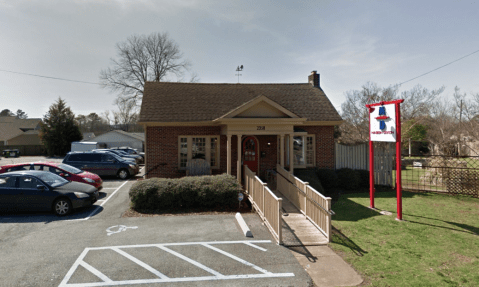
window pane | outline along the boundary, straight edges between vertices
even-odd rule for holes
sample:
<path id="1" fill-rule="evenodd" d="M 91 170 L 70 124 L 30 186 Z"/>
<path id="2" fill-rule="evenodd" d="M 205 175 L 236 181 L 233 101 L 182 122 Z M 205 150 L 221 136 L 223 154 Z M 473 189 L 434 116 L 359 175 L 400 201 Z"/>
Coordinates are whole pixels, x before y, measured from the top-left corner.
<path id="1" fill-rule="evenodd" d="M 192 138 L 192 159 L 206 159 L 206 138 Z"/>
<path id="2" fill-rule="evenodd" d="M 210 155 L 210 166 L 212 167 L 216 167 L 217 165 L 217 156 L 218 138 L 214 137 L 216 138 L 211 138 Z"/>
<path id="3" fill-rule="evenodd" d="M 42 184 L 35 178 L 23 176 L 22 176 L 20 177 L 19 178 L 19 188 L 23 188 L 34 189 L 36 188 L 38 184 Z"/>
<path id="4" fill-rule="evenodd" d="M 309 165 L 314 165 L 314 148 L 313 137 L 311 136 L 307 136 L 306 139 L 306 164 Z"/>
<path id="5" fill-rule="evenodd" d="M 4 188 L 15 187 L 15 185 L 16 177 L 3 177 L 1 178 L 0 179 L 0 188 Z"/>
<path id="6" fill-rule="evenodd" d="M 294 165 L 305 165 L 305 159 L 303 146 L 303 137 L 301 136 L 295 136 L 293 142 L 293 151 Z"/>
<path id="7" fill-rule="evenodd" d="M 187 159 L 188 148 L 187 143 L 187 138 L 180 138 L 180 167 L 186 167 Z"/>

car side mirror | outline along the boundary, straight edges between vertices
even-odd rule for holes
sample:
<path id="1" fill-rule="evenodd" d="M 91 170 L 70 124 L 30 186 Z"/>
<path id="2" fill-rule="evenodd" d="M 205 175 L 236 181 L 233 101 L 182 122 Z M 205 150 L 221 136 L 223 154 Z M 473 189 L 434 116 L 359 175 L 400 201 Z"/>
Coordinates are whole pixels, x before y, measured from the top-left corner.
<path id="1" fill-rule="evenodd" d="M 45 191 L 43 190 L 45 190 L 45 186 L 43 185 L 37 185 L 37 190 Z"/>

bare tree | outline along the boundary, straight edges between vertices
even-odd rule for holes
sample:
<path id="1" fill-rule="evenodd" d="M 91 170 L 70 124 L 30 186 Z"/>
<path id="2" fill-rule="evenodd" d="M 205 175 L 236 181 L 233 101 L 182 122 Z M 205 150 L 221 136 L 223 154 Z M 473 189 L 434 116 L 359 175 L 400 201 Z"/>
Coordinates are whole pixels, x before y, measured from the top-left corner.
<path id="1" fill-rule="evenodd" d="M 374 83 L 369 82 L 360 89 L 346 92 L 346 102 L 342 104 L 341 109 L 344 122 L 340 127 L 341 136 L 338 141 L 345 143 L 367 142 L 369 138 L 369 114 L 365 105 L 369 103 L 374 103 L 382 101 L 388 101 L 401 98 L 405 100 L 401 107 L 401 117 L 403 122 L 413 119 L 415 124 L 424 123 L 424 119 L 429 115 L 430 103 L 440 95 L 444 91 L 444 87 L 434 90 L 429 90 L 418 85 L 408 91 L 405 91 L 398 95 L 398 86 L 392 86 L 385 88 L 380 87 Z M 408 133 L 408 129 L 413 128 L 415 125 L 408 125 L 406 129 L 402 130 L 402 134 Z"/>
<path id="2" fill-rule="evenodd" d="M 118 59 L 111 59 L 113 66 L 100 72 L 100 81 L 104 87 L 116 92 L 120 92 L 119 99 L 125 102 L 133 101 L 135 105 L 139 104 L 142 98 L 145 82 L 150 81 L 158 82 L 166 80 L 169 76 L 174 75 L 180 80 L 186 71 L 190 68 L 190 61 L 183 59 L 183 55 L 180 51 L 178 45 L 169 37 L 167 33 L 153 33 L 149 35 L 134 35 L 130 37 L 124 42 L 117 44 L 118 55 Z M 192 79 L 194 82 L 197 77 L 195 76 Z"/>

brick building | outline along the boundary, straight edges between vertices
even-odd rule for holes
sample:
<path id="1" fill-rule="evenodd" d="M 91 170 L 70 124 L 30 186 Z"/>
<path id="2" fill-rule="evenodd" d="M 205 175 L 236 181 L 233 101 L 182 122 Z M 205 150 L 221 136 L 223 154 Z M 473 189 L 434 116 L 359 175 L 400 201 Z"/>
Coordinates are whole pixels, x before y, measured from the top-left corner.
<path id="1" fill-rule="evenodd" d="M 244 164 L 261 176 L 269 169 L 274 169 L 277 163 L 291 171 L 296 168 L 323 167 L 334 168 L 334 141 L 333 134 L 334 126 L 340 124 L 342 119 L 320 87 L 319 75 L 314 71 L 309 75 L 307 84 L 213 84 L 191 83 L 147 82 L 145 86 L 139 121 L 145 129 L 146 177 L 165 177 L 172 178 L 185 176 L 187 161 L 196 158 L 202 158 L 210 163 L 212 174 L 228 173 L 241 177 L 242 169 L 237 167 Z"/>

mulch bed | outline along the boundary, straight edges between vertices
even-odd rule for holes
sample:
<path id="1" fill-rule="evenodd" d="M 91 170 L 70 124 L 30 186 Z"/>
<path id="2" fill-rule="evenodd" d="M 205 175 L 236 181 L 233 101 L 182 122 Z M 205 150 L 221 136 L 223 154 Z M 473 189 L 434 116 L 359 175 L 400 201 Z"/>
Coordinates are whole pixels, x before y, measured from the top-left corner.
<path id="1" fill-rule="evenodd" d="M 177 216 L 200 215 L 213 215 L 230 214 L 234 214 L 238 212 L 243 213 L 252 213 L 254 212 L 249 205 L 243 203 L 240 208 L 212 208 L 208 209 L 202 208 L 188 208 L 172 210 L 135 210 L 130 208 L 123 213 L 121 217 L 144 217 L 167 216 Z"/>

